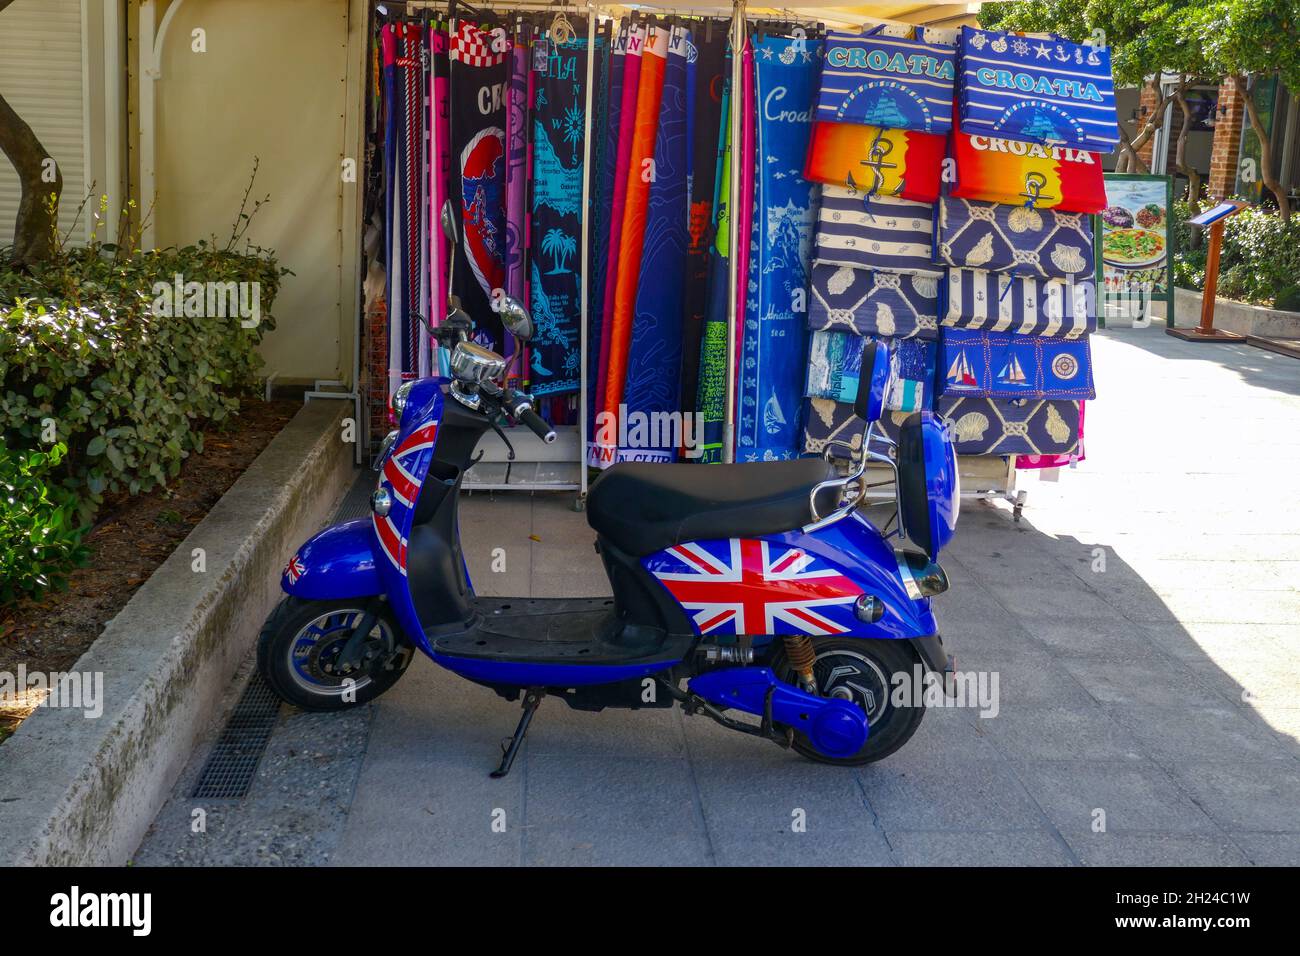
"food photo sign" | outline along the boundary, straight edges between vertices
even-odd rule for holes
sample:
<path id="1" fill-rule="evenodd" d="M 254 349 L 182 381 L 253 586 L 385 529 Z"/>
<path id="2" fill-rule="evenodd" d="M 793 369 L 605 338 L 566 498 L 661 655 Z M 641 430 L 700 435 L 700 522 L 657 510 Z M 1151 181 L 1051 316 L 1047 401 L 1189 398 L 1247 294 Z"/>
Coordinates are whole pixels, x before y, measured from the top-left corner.
<path id="1" fill-rule="evenodd" d="M 1168 176 L 1106 173 L 1104 178 L 1108 206 L 1097 216 L 1096 238 L 1097 286 L 1101 299 L 1098 305 L 1098 324 L 1114 319 L 1149 320 L 1151 301 L 1162 300 L 1167 303 L 1167 322 L 1172 323 L 1173 230 L 1170 215 L 1173 187 L 1172 178 Z"/>

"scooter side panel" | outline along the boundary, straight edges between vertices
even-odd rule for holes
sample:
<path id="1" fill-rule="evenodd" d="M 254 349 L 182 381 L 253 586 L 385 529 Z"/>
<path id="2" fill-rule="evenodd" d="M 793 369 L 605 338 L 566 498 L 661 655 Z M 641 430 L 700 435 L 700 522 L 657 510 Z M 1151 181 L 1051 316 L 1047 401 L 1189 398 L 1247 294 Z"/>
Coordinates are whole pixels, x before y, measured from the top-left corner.
<path id="1" fill-rule="evenodd" d="M 856 511 L 840 521 L 811 533 L 797 530 L 778 535 L 698 541 L 675 546 L 642 559 L 644 567 L 679 601 L 699 635 L 797 635 L 908 639 L 932 635 L 938 629 L 927 599 L 909 598 L 892 549 L 876 529 Z M 855 603 L 864 593 L 883 601 L 885 611 L 879 622 L 862 622 L 855 613 Z"/>
<path id="2" fill-rule="evenodd" d="M 308 600 L 324 600 L 372 596 L 381 593 L 382 585 L 375 563 L 374 537 L 370 519 L 362 518 L 329 527 L 306 542 L 290 560 L 282 575 L 281 587 L 289 595 Z"/>
<path id="3" fill-rule="evenodd" d="M 372 512 L 369 520 L 375 545 L 375 562 L 380 579 L 393 611 L 406 635 L 428 654 L 432 652 L 412 600 L 407 577 L 407 549 L 419 495 L 433 458 L 438 426 L 442 417 L 443 397 L 439 378 L 417 380 L 410 391 L 396 442 L 381 465 L 379 488 L 388 492 L 392 503 L 389 513 L 383 517 Z"/>
<path id="4" fill-rule="evenodd" d="M 440 665 L 471 680 L 507 686 L 527 686 L 572 687 L 607 684 L 646 676 L 669 669 L 680 661 L 658 661 L 646 663 L 599 665 L 572 665 L 458 657 L 435 654 L 433 659 Z"/>

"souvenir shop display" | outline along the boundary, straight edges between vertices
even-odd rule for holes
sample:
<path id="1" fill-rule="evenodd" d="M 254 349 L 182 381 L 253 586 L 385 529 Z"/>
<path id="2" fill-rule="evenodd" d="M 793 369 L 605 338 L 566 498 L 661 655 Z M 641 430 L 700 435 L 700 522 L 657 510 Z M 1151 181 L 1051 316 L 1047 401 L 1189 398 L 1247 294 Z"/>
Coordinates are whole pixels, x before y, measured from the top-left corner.
<path id="1" fill-rule="evenodd" d="M 559 10 L 475 10 L 453 4 L 376 17 L 373 89 L 375 165 L 370 205 L 384 237 L 384 336 L 371 338 L 369 367 L 386 369 L 389 395 L 407 380 L 446 370 L 447 355 L 424 324 L 445 323 L 449 295 L 474 321 L 473 339 L 511 359 L 509 381 L 533 396 L 542 418 L 578 445 L 574 461 L 601 470 L 619 461 L 712 463 L 783 460 L 840 449 L 868 344 L 885 350 L 892 373 L 881 428 L 895 434 L 902 416 L 922 410 L 950 420 L 960 454 L 1024 458 L 1026 468 L 1078 460 L 1083 402 L 1095 398 L 1090 335 L 1098 326 L 1096 214 L 1109 208 L 1101 161 L 1119 136 L 1108 49 L 1061 39 L 974 29 L 869 22 L 859 31 L 807 22 L 588 9 L 591 19 Z M 533 335 L 518 355 L 498 311 L 509 298 L 529 308 Z M 457 219 L 454 240 L 438 226 L 447 200 Z"/>

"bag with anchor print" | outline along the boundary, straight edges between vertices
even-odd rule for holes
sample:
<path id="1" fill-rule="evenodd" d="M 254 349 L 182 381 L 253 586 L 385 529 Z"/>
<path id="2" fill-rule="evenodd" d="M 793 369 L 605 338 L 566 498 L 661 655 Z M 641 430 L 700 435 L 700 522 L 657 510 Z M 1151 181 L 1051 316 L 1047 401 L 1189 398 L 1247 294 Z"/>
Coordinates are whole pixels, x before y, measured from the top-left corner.
<path id="1" fill-rule="evenodd" d="M 995 203 L 952 197 L 941 197 L 938 204 L 934 258 L 951 266 L 973 268 L 1046 278 L 1065 278 L 1093 274 L 1095 265 L 1091 218 L 1084 214 Z"/>
<path id="2" fill-rule="evenodd" d="M 826 35 L 826 58 L 822 69 L 815 116 L 820 121 L 860 124 L 942 134 L 950 132 L 956 60 L 953 48 L 885 34 L 879 27 L 862 34 L 831 31 Z"/>
<path id="3" fill-rule="evenodd" d="M 1077 44 L 1058 37 L 1019 36 L 963 26 L 959 43 L 961 66 L 958 88 L 961 125 L 968 133 L 1104 153 L 1112 151 L 1120 142 L 1109 48 Z"/>
<path id="4" fill-rule="evenodd" d="M 804 175 L 810 181 L 842 187 L 870 196 L 880 195 L 931 203 L 938 199 L 942 166 L 947 147 L 947 137 L 936 134 L 850 123 L 816 121 L 813 125 Z"/>
<path id="5" fill-rule="evenodd" d="M 946 327 L 1074 339 L 1096 330 L 1095 284 L 1091 277 L 1071 279 L 1040 279 L 979 270 L 950 268 L 943 290 L 944 301 L 941 324 Z"/>
<path id="6" fill-rule="evenodd" d="M 880 195 L 868 196 L 842 187 L 824 186 L 816 222 L 814 258 L 815 262 L 868 269 L 872 268 L 916 275 L 940 276 L 944 270 L 932 261 L 934 226 L 934 205 Z"/>
<path id="7" fill-rule="evenodd" d="M 1100 154 L 1088 151 L 1059 146 L 1049 146 L 999 138 L 983 134 L 970 134 L 963 121 L 957 125 L 952 140 L 956 180 L 947 193 L 951 196 L 1034 208 L 1096 214 L 1107 206 Z"/>

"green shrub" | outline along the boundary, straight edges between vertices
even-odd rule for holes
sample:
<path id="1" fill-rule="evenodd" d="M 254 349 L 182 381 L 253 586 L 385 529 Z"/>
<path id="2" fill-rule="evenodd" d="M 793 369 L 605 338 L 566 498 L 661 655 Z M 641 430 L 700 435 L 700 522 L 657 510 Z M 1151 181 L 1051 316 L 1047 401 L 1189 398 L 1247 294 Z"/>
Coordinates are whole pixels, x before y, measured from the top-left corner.
<path id="1" fill-rule="evenodd" d="M 272 257 L 257 249 L 243 255 L 204 244 L 119 257 L 98 249 L 75 250 L 30 275 L 0 272 L 0 434 L 13 448 L 41 448 L 53 439 L 67 444 L 66 475 L 96 501 L 106 491 L 146 492 L 175 476 L 190 450 L 202 450 L 202 429 L 238 411 L 238 393 L 254 385 L 261 362 L 256 345 L 275 324 L 268 314 L 283 274 Z M 187 282 L 259 282 L 261 322 L 254 328 L 243 328 L 239 319 L 155 315 L 154 283 L 171 284 L 178 273 Z"/>
<path id="2" fill-rule="evenodd" d="M 1276 212 L 1252 206 L 1228 219 L 1225 224 L 1217 292 L 1224 297 L 1271 307 L 1295 309 L 1300 292 L 1300 217 L 1285 223 Z M 1176 285 L 1199 290 L 1203 288 L 1208 243 L 1202 242 L 1199 249 L 1192 249 L 1187 241 L 1193 228 L 1186 225 L 1188 210 L 1186 203 L 1177 202 L 1173 211 L 1178 251 L 1174 265 Z"/>
<path id="3" fill-rule="evenodd" d="M 80 502 L 71 490 L 48 480 L 61 461 L 66 449 L 59 443 L 44 451 L 12 451 L 0 440 L 0 605 L 23 595 L 65 585 L 63 570 L 84 562 L 87 550 L 81 542 L 84 531 L 79 518 Z"/>

